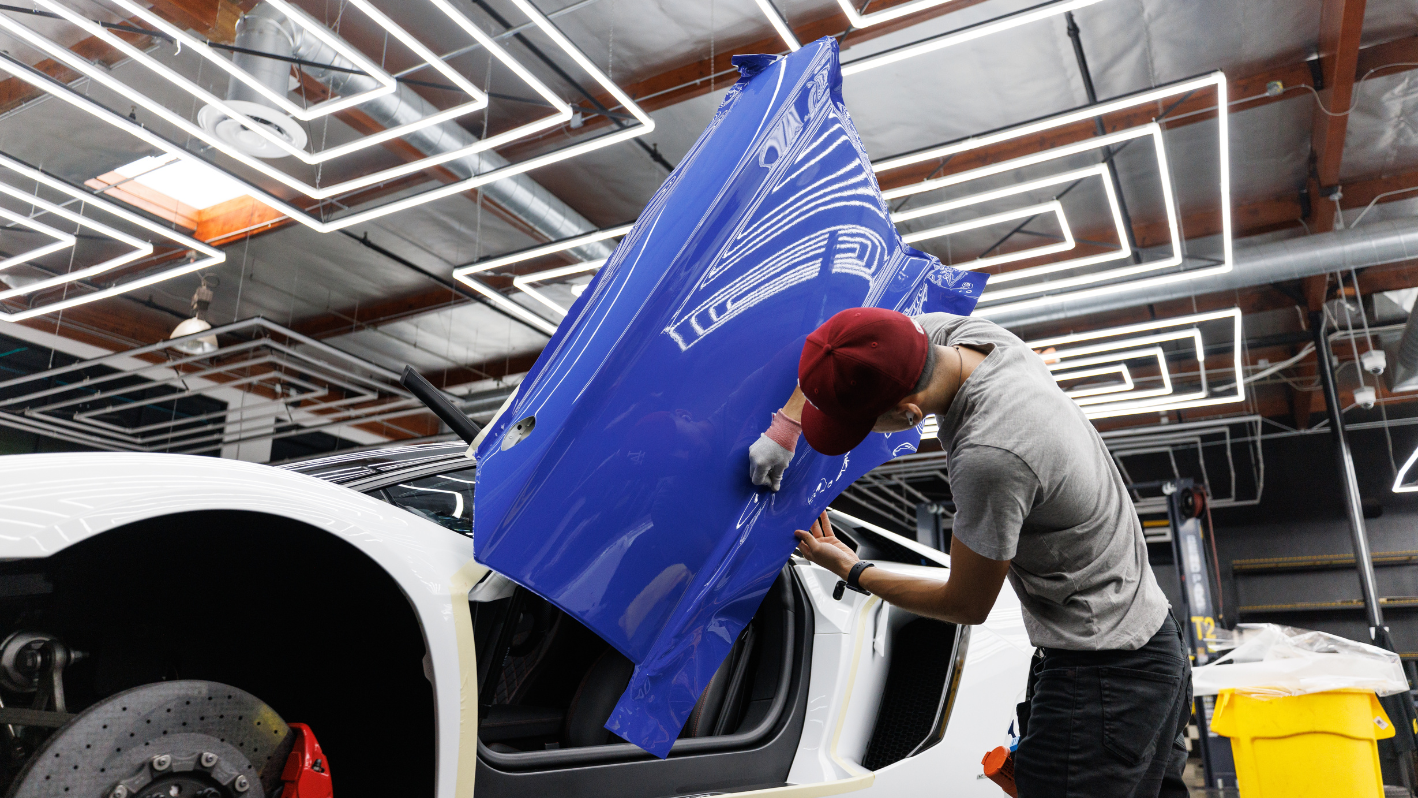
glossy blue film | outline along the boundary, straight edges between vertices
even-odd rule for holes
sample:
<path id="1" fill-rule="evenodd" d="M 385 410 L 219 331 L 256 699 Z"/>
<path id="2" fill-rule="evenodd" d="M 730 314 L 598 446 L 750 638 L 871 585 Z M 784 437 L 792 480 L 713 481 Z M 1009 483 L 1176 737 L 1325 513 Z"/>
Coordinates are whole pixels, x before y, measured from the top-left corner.
<path id="1" fill-rule="evenodd" d="M 475 506 L 477 559 L 544 597 L 591 628 L 638 665 L 606 728 L 659 756 L 666 755 L 702 692 L 794 548 L 794 535 L 857 477 L 891 457 L 917 449 L 918 432 L 871 436 L 848 456 L 824 457 L 802 443 L 778 493 L 757 489 L 749 482 L 747 450 L 795 387 L 797 364 L 805 336 L 838 310 L 860 306 L 969 313 L 983 277 L 955 270 L 901 243 L 841 99 L 836 43 L 823 39 L 788 57 L 735 57 L 744 75 L 730 91 L 708 128 L 660 189 L 541 356 L 505 416 L 480 447 Z"/>

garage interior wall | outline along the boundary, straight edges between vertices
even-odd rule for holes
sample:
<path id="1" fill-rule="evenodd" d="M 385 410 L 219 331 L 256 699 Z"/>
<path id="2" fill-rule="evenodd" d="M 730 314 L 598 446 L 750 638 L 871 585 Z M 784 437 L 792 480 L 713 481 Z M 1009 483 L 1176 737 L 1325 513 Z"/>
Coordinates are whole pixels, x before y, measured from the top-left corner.
<path id="1" fill-rule="evenodd" d="M 1226 623 L 1273 623 L 1328 632 L 1359 641 L 1368 638 L 1358 578 L 1352 559 L 1352 546 L 1331 436 L 1323 432 L 1265 439 L 1266 479 L 1262 501 L 1256 506 L 1218 509 L 1212 512 Z M 1367 533 L 1376 562 L 1378 592 L 1385 602 L 1385 617 L 1404 658 L 1418 658 L 1418 548 L 1413 535 L 1418 523 L 1418 494 L 1391 492 L 1393 470 L 1383 429 L 1362 429 L 1349 432 L 1365 508 Z M 1169 543 L 1152 543 L 1149 552 L 1157 579 L 1175 608 L 1181 606 L 1177 576 Z M 1418 426 L 1396 426 L 1391 429 L 1394 451 L 1400 462 L 1418 443 Z M 1294 563 L 1295 558 L 1348 559 L 1347 563 Z"/>

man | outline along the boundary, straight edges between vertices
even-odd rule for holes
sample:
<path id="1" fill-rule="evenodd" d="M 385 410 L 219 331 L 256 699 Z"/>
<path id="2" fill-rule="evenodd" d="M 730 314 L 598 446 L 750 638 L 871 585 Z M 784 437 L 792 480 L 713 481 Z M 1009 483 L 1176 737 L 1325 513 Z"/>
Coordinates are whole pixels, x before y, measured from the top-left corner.
<path id="1" fill-rule="evenodd" d="M 1020 797 L 1188 795 L 1181 779 L 1191 698 L 1189 657 L 1179 629 L 1150 569 L 1142 529 L 1124 484 L 1099 435 L 1077 405 L 1061 391 L 1042 359 L 1014 335 L 986 320 L 937 313 L 911 318 L 889 310 L 862 308 L 840 312 L 807 337 L 799 363 L 799 387 L 750 451 L 752 480 L 777 490 L 801 430 L 812 448 L 826 455 L 846 454 L 872 432 L 905 431 L 933 413 L 938 420 L 956 512 L 953 523 L 949 580 L 944 583 L 900 575 L 864 564 L 833 533 L 825 513 L 798 536 L 798 553 L 849 582 L 913 613 L 959 624 L 984 623 L 1007 575 L 1018 595 L 1030 640 L 1039 650 L 1032 664 L 1026 701 L 1018 706 L 1022 740 L 1016 753 L 1015 776 Z"/>

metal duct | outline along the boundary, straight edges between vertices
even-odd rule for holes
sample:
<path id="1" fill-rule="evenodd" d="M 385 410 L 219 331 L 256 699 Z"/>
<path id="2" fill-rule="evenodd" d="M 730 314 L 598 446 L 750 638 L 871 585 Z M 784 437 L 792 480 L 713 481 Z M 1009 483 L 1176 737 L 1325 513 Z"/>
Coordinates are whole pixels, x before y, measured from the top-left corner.
<path id="1" fill-rule="evenodd" d="M 285 16 L 271 6 L 262 4 L 240 18 L 236 25 L 235 45 L 249 51 L 261 52 L 288 59 L 293 56 L 294 39 L 287 29 Z M 232 64 L 248 73 L 265 87 L 282 96 L 290 92 L 290 61 L 264 57 L 239 50 L 232 53 Z M 226 99 L 245 101 L 269 105 L 269 101 L 256 90 L 234 76 L 230 78 Z"/>
<path id="2" fill-rule="evenodd" d="M 1073 299 L 1065 298 L 1022 309 L 992 312 L 988 307 L 977 310 L 977 314 L 1008 327 L 1013 327 L 1087 316 L 1112 310 L 1271 283 L 1293 280 L 1339 270 L 1367 267 L 1418 258 L 1418 218 L 1405 218 L 1376 223 L 1359 228 L 1302 237 L 1236 250 L 1234 269 L 1226 273 L 1154 286 L 1126 289 L 1111 294 Z M 1415 356 L 1418 356 L 1418 343 L 1414 343 Z"/>
<path id="3" fill-rule="evenodd" d="M 256 55 L 256 51 L 288 59 L 292 56 L 293 39 L 284 16 L 271 6 L 260 6 L 238 19 L 235 43 L 241 49 L 234 52 L 232 62 L 273 94 L 284 97 L 291 89 L 290 61 Z M 271 100 L 256 89 L 233 76 L 229 80 L 225 104 L 285 140 L 296 149 L 303 149 L 308 141 L 305 131 L 296 121 L 272 105 Z M 285 158 L 288 153 L 214 106 L 205 106 L 199 113 L 199 122 L 207 130 L 246 154 L 265 159 Z"/>
<path id="4" fill-rule="evenodd" d="M 597 230 L 594 225 L 525 174 L 520 174 L 481 186 L 487 197 L 540 234 L 552 241 Z M 402 83 L 395 91 L 356 106 L 358 110 L 388 128 L 410 123 L 440 110 Z M 359 68 L 322 41 L 289 24 L 274 7 L 261 3 L 246 16 L 275 14 L 281 19 L 292 43 L 291 55 L 302 60 L 347 69 Z M 478 138 L 453 121 L 449 121 L 413 132 L 402 139 L 426 155 L 435 155 L 473 145 Z M 365 75 L 302 65 L 303 70 L 338 94 L 349 95 L 378 88 L 378 82 Z M 494 152 L 485 151 L 442 163 L 443 167 L 463 179 L 506 166 L 511 163 Z M 614 247 L 604 242 L 597 242 L 571 250 L 573 255 L 584 260 L 608 258 Z"/>

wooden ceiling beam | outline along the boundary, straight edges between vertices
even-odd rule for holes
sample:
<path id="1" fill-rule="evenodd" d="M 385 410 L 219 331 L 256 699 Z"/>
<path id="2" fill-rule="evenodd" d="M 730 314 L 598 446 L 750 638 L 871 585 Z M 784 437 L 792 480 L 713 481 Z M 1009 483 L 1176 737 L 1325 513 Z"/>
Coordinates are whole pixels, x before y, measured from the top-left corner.
<path id="1" fill-rule="evenodd" d="M 1331 198 L 1337 192 L 1347 129 L 1348 111 L 1352 104 L 1360 53 L 1360 41 L 1366 0 L 1324 0 L 1321 10 L 1319 38 L 1319 53 L 1323 86 L 1317 88 L 1320 102 L 1314 107 L 1311 130 L 1311 175 L 1309 182 L 1312 233 L 1332 231 L 1337 215 L 1337 205 Z"/>
<path id="2" fill-rule="evenodd" d="M 1322 86 L 1316 87 L 1318 100 L 1313 111 L 1311 129 L 1310 173 L 1306 186 L 1310 210 L 1308 230 L 1311 234 L 1333 231 L 1339 213 L 1341 200 L 1338 184 L 1347 127 L 1347 110 L 1351 106 L 1360 54 L 1360 39 L 1366 0 L 1322 0 L 1318 50 Z M 1317 401 L 1323 406 L 1323 397 L 1315 398 L 1315 392 L 1291 390 L 1288 399 L 1296 429 L 1307 429 Z M 1318 310 L 1326 299 L 1329 275 L 1316 275 L 1301 281 L 1308 311 Z M 1346 108 L 1345 114 L 1326 113 L 1326 105 L 1330 110 Z"/>

